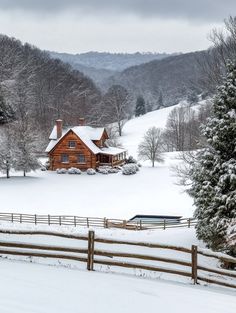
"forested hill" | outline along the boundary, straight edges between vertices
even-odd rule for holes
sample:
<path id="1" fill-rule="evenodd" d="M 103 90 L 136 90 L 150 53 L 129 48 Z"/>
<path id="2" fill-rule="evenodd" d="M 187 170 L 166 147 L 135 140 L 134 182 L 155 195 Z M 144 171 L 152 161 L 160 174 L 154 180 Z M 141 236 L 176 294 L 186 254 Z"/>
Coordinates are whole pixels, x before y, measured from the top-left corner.
<path id="1" fill-rule="evenodd" d="M 151 109 L 156 109 L 160 107 L 171 106 L 188 97 L 194 98 L 198 94 L 203 92 L 201 84 L 203 74 L 200 65 L 204 52 L 197 52 L 182 54 L 171 54 L 173 55 L 153 53 L 118 54 L 91 52 L 82 54 L 70 55 L 72 54 L 49 52 L 53 59 L 57 57 L 64 61 L 69 63 L 72 67 L 81 71 L 93 79 L 97 86 L 105 93 L 113 84 L 119 84 L 126 88 L 134 97 L 134 99 L 140 95 L 144 97 L 146 104 L 148 103 Z"/>
<path id="2" fill-rule="evenodd" d="M 169 57 L 162 60 L 156 60 L 126 69 L 120 73 L 115 74 L 104 83 L 107 88 L 112 84 L 120 84 L 126 87 L 126 88 L 137 96 L 142 95 L 147 101 L 151 103 L 154 109 L 158 108 L 160 106 L 169 106 L 177 103 L 190 95 L 198 94 L 202 92 L 199 82 L 201 81 L 203 75 L 199 64 L 204 52 L 193 52 Z"/>
<path id="3" fill-rule="evenodd" d="M 58 58 L 65 62 L 76 65 L 82 65 L 87 67 L 91 67 L 97 69 L 103 69 L 111 71 L 121 71 L 129 67 L 141 64 L 146 63 L 153 60 L 160 60 L 166 58 L 172 54 L 160 53 L 142 53 L 138 52 L 134 53 L 120 53 L 98 52 L 90 52 L 78 54 L 70 54 L 66 53 L 50 52 L 51 56 L 54 58 Z"/>
<path id="4" fill-rule="evenodd" d="M 73 68 L 82 72 L 92 78 L 96 84 L 98 86 L 105 91 L 106 84 L 103 83 L 118 72 L 125 70 L 127 68 L 149 62 L 153 60 L 161 60 L 173 54 L 159 53 L 119 53 L 97 52 L 90 52 L 78 54 L 73 54 L 53 52 L 49 52 L 52 58 L 57 58 L 65 62 L 70 64 Z"/>
<path id="5" fill-rule="evenodd" d="M 15 112 L 16 116 L 23 110 L 27 112 L 34 124 L 44 130 L 48 130 L 56 118 L 63 118 L 66 123 L 74 123 L 79 116 L 89 116 L 89 112 L 100 100 L 100 92 L 96 87 L 92 81 L 80 72 L 73 69 L 68 65 L 59 60 L 51 59 L 49 54 L 38 49 L 28 44 L 23 44 L 14 38 L 10 38 L 4 35 L 0 35 L 0 94 L 4 95 L 5 101 L 6 102 L 4 108 Z"/>

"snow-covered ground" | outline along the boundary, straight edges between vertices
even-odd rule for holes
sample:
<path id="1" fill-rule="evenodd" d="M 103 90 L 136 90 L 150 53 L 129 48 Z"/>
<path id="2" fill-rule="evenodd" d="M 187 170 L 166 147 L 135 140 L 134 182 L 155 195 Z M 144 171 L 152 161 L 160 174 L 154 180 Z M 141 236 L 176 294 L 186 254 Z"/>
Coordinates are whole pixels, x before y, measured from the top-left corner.
<path id="1" fill-rule="evenodd" d="M 112 312 L 116 313 L 145 312 L 153 313 L 159 311 L 163 313 L 175 312 L 176 313 L 235 313 L 236 301 L 235 293 L 228 290 L 224 290 L 216 288 L 200 286 L 192 286 L 174 282 L 157 281 L 140 278 L 94 272 L 89 272 L 41 265 L 0 260 L 0 274 L 1 278 L 0 291 L 0 312 L 5 313 L 77 313 L 93 313 Z"/>
<path id="2" fill-rule="evenodd" d="M 101 229 L 95 228 L 95 238 L 104 238 L 113 240 L 117 240 L 153 243 L 183 247 L 191 250 L 191 245 L 197 245 L 199 250 L 205 249 L 204 243 L 196 239 L 195 230 L 186 228 L 161 230 L 138 231 L 131 231 L 120 229 Z M 9 234 L 1 233 L 1 241 L 8 242 L 32 244 L 37 244 L 41 246 L 48 245 L 63 247 L 69 247 L 87 249 L 87 240 L 80 240 L 73 238 L 54 237 L 56 236 L 37 234 L 26 235 L 20 234 Z M 189 253 L 166 249 L 114 244 L 110 245 L 105 243 L 101 243 L 95 242 L 95 250 L 107 251 L 108 253 L 117 252 L 147 255 L 172 259 L 176 259 L 180 261 L 191 262 L 191 254 Z M 107 265 L 95 264 L 94 267 L 95 271 L 104 272 L 120 273 L 142 277 L 151 278 L 155 280 L 164 280 L 182 282 L 188 284 L 192 284 L 191 278 L 161 272 L 130 268 L 119 267 Z M 52 231 L 80 236 L 82 235 L 87 237 L 89 229 L 80 227 L 37 225 L 31 225 L 8 223 L 0 223 L 1 229 L 5 229 L 31 231 Z M 86 263 L 65 259 L 42 258 L 36 257 L 8 255 L 2 253 L 2 257 L 10 259 L 56 266 L 62 266 L 75 269 L 86 270 Z M 131 258 L 124 258 L 116 256 L 97 256 L 96 254 L 95 259 L 101 259 L 105 261 L 120 262 L 129 262 L 134 264 L 150 265 L 156 267 L 183 271 L 191 273 L 191 268 L 188 266 L 179 265 L 172 263 L 167 263 L 159 261 L 147 260 L 142 260 Z M 221 267 L 220 263 L 217 259 L 204 256 L 198 254 L 198 265 L 216 269 Z M 234 284 L 236 279 L 210 273 L 210 277 L 222 281 L 221 280 Z M 209 278 L 208 274 L 199 270 L 198 274 Z M 20 248 L 7 248 L 7 250 L 17 250 Z M 86 259 L 88 254 L 79 254 Z M 65 252 L 60 252 L 60 254 L 68 254 Z M 32 250 L 35 252 L 43 251 Z M 71 251 L 70 255 L 75 254 Z"/>
<path id="3" fill-rule="evenodd" d="M 171 172 L 168 164 L 162 164 L 156 168 L 144 167 L 135 175 L 125 176 L 120 173 L 107 175 L 99 174 L 92 176 L 86 174 L 76 175 L 63 174 L 59 175 L 54 172 L 42 172 L 30 173 L 26 178 L 19 176 L 8 179 L 4 178 L 0 178 L 0 191 L 1 195 L 0 206 L 0 211 L 5 212 L 10 212 L 46 214 L 57 214 L 102 217 L 128 219 L 137 214 L 172 214 L 181 215 L 185 217 L 191 217 L 193 210 L 191 198 L 178 186 L 174 184 L 175 178 Z"/>
<path id="4" fill-rule="evenodd" d="M 8 180 L 0 173 L 0 211 L 5 212 L 35 213 L 42 214 L 61 214 L 128 219 L 137 214 L 172 214 L 181 215 L 184 217 L 191 217 L 193 212 L 192 199 L 184 192 L 182 188 L 176 185 L 176 178 L 169 167 L 180 161 L 176 160 L 177 153 L 165 153 L 165 163 L 156 165 L 153 169 L 148 162 L 144 162 L 143 166 L 138 174 L 131 176 L 125 176 L 120 173 L 107 175 L 99 174 L 93 176 L 89 176 L 84 173 L 81 175 L 59 175 L 54 172 L 43 172 L 39 171 L 30 173 L 27 178 L 21 177 L 21 173 L 12 173 L 12 177 Z M 148 113 L 143 116 L 128 121 L 124 128 L 124 134 L 121 139 L 122 143 L 132 156 L 136 156 L 137 147 L 147 129 L 153 126 L 164 128 L 167 116 L 174 107 L 171 107 Z"/>

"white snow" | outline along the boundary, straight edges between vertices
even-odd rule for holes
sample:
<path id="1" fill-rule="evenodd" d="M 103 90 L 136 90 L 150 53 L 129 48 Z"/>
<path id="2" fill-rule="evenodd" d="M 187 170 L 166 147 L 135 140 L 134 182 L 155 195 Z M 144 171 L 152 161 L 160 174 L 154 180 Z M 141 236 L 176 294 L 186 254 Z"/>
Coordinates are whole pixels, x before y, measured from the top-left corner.
<path id="1" fill-rule="evenodd" d="M 1 212 L 9 212 L 47 214 L 56 214 L 102 217 L 128 219 L 137 214 L 158 214 L 181 215 L 185 217 L 191 217 L 193 212 L 192 200 L 187 194 L 183 192 L 182 188 L 174 184 L 176 179 L 171 172 L 168 164 L 172 161 L 170 157 L 166 162 L 155 168 L 146 167 L 142 167 L 137 174 L 130 176 L 122 175 L 121 173 L 105 175 L 99 174 L 91 176 L 84 173 L 80 175 L 59 175 L 55 172 L 42 172 L 30 173 L 26 178 L 19 176 L 15 176 L 8 179 L 4 178 L 0 178 L 0 190 L 1 194 L 0 209 Z"/>
<path id="2" fill-rule="evenodd" d="M 0 274 L 1 278 L 0 291 L 1 296 L 0 307 L 0 312 L 9 313 L 30 313 L 34 312 L 41 313 L 94 313 L 111 312 L 115 313 L 146 312 L 153 313 L 159 311 L 163 313 L 175 312 L 176 313 L 235 313 L 236 300 L 235 293 L 227 290 L 197 286 L 186 285 L 179 283 L 159 281 L 111 274 L 107 274 L 95 272 L 90 272 L 46 266 L 42 265 L 0 260 Z"/>
<path id="3" fill-rule="evenodd" d="M 26 178 L 20 177 L 21 173 L 12 173 L 13 177 L 9 179 L 5 179 L 3 174 L 0 174 L 0 190 L 1 194 L 0 211 L 5 212 L 35 213 L 42 214 L 61 214 L 87 216 L 128 219 L 137 214 L 160 214 L 181 215 L 184 217 L 192 217 L 193 211 L 193 200 L 185 193 L 181 187 L 176 185 L 176 178 L 171 170 L 171 166 L 180 161 L 176 159 L 177 153 L 166 153 L 164 156 L 165 162 L 161 164 L 156 164 L 156 168 L 151 168 L 149 162 L 142 162 L 143 166 L 137 174 L 130 176 L 125 176 L 120 173 L 116 174 L 105 175 L 99 174 L 90 176 L 85 173 L 81 175 L 59 175 L 54 172 L 43 172 L 39 171 L 30 173 Z M 137 147 L 147 129 L 152 126 L 163 127 L 165 126 L 167 116 L 173 107 L 163 109 L 148 113 L 145 115 L 134 119 L 127 122 L 124 128 L 124 135 L 120 138 L 126 150 L 127 148 L 130 155 L 136 156 Z"/>

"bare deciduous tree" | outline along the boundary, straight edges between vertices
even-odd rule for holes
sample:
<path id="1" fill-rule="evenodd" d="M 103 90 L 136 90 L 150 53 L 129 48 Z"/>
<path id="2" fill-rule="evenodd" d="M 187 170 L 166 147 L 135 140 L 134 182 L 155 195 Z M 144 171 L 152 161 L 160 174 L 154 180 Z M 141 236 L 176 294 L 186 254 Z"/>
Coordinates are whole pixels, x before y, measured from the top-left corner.
<path id="1" fill-rule="evenodd" d="M 13 138 L 14 138 L 12 130 L 9 126 L 8 124 L 1 133 L 0 138 L 0 171 L 6 173 L 6 177 L 9 178 L 10 178 L 10 170 L 14 165 L 14 149 Z"/>
<path id="2" fill-rule="evenodd" d="M 117 127 L 119 136 L 121 136 L 123 127 L 129 115 L 129 108 L 130 96 L 127 90 L 123 87 L 119 85 L 112 85 L 114 86 L 110 87 L 108 91 L 104 97 L 104 101 L 107 111 L 107 116 L 108 114 L 110 120 L 112 120 L 112 118 L 115 123 L 117 123 Z"/>
<path id="3" fill-rule="evenodd" d="M 202 52 L 201 57 L 197 59 L 201 70 L 203 74 L 200 83 L 201 87 L 202 87 L 209 92 L 214 93 L 216 92 L 216 87 L 222 83 L 222 80 L 226 72 L 226 65 L 229 59 L 230 60 L 234 61 L 236 57 L 236 17 L 231 16 L 225 20 L 225 25 L 224 29 L 218 30 L 214 28 L 209 36 L 209 40 L 212 42 L 213 46 L 205 52 Z"/>
<path id="4" fill-rule="evenodd" d="M 152 167 L 156 166 L 155 165 L 155 161 L 160 162 L 164 161 L 161 154 L 162 150 L 162 133 L 160 129 L 155 127 L 153 127 L 148 129 L 144 136 L 143 141 L 139 144 L 138 149 L 138 157 L 143 160 L 150 160 L 152 163 Z"/>
<path id="5" fill-rule="evenodd" d="M 209 117 L 211 113 L 211 103 L 207 103 L 198 109 L 193 109 L 189 106 L 182 105 L 182 106 L 174 108 L 170 113 L 167 120 L 165 132 L 164 130 L 163 135 L 163 139 L 166 152 L 167 151 L 180 151 L 193 150 L 204 146 L 200 130 L 200 126 L 206 122 L 207 117 Z"/>

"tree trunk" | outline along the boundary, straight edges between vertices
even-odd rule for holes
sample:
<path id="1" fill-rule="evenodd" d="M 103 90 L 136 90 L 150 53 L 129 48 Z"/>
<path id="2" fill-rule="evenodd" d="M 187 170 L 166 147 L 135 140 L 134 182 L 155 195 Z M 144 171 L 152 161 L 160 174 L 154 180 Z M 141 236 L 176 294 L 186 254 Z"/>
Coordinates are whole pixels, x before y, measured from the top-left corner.
<path id="1" fill-rule="evenodd" d="M 119 136 L 123 135 L 122 134 L 122 129 L 121 124 L 122 123 L 118 122 L 118 128 Z"/>
<path id="2" fill-rule="evenodd" d="M 23 172 L 23 175 L 25 178 L 26 174 L 25 169 Z"/>
<path id="3" fill-rule="evenodd" d="M 8 178 L 10 178 L 9 172 L 9 168 L 8 167 L 6 171 L 7 177 Z"/>
<path id="4" fill-rule="evenodd" d="M 152 167 L 156 166 L 155 165 L 155 161 L 153 159 L 152 161 Z"/>

